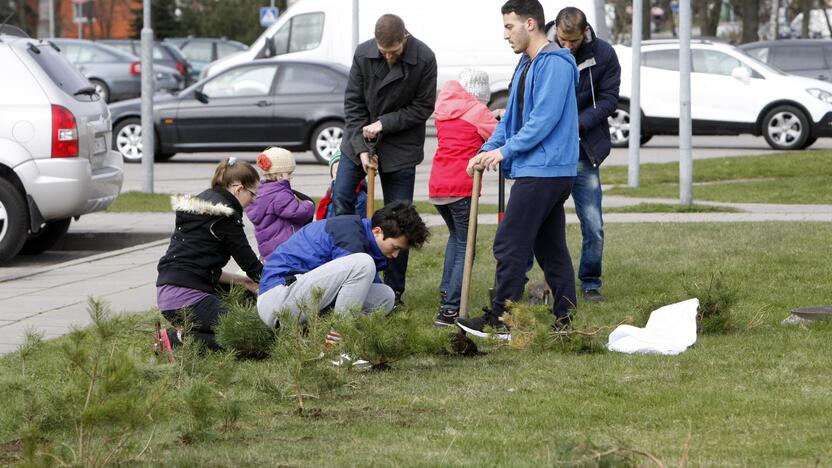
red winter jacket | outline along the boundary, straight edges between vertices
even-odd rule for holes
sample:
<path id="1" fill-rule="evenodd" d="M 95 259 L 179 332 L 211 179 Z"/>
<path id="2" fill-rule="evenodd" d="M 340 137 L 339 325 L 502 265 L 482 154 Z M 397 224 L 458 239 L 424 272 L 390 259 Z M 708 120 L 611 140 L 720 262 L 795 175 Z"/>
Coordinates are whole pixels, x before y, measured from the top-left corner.
<path id="1" fill-rule="evenodd" d="M 458 81 L 450 80 L 442 87 L 435 108 L 435 124 L 437 131 L 438 147 L 433 160 L 429 184 L 429 196 L 433 198 L 460 197 L 471 197 L 473 179 L 467 174 L 466 169 L 469 159 L 477 154 L 481 146 L 492 135 L 497 123 L 486 106 L 466 91 Z"/>

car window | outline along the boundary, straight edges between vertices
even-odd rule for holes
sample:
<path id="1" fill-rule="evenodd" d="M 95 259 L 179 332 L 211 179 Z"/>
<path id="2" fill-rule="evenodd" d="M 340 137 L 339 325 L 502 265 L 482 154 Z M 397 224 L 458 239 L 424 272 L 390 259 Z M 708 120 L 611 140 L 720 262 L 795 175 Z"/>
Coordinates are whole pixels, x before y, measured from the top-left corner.
<path id="1" fill-rule="evenodd" d="M 136 55 L 136 54 L 131 43 L 108 43 L 107 45 L 111 47 L 113 47 L 124 52 L 132 55 Z"/>
<path id="2" fill-rule="evenodd" d="M 768 63 L 769 59 L 769 53 L 770 49 L 766 47 L 758 48 L 753 49 L 745 50 L 746 54 L 764 63 Z"/>
<path id="3" fill-rule="evenodd" d="M 171 60 L 171 58 L 161 46 L 156 45 L 153 47 L 152 58 L 154 61 L 163 60 Z"/>
<path id="4" fill-rule="evenodd" d="M 311 65 L 284 65 L 280 80 L 277 89 L 277 94 L 332 93 L 344 80 L 339 78 L 336 74 L 322 67 Z"/>
<path id="5" fill-rule="evenodd" d="M 821 68 L 825 68 L 825 61 L 823 49 L 821 47 L 799 46 L 794 47 L 778 47 L 773 50 L 773 58 L 772 65 L 784 71 L 807 70 Z"/>
<path id="6" fill-rule="evenodd" d="M 115 57 L 111 54 L 104 50 L 94 46 L 80 46 L 77 59 L 78 63 L 96 63 L 111 62 L 115 61 Z"/>
<path id="7" fill-rule="evenodd" d="M 43 43 L 33 47 L 40 52 L 38 53 L 31 48 L 27 49 L 30 55 L 34 60 L 44 71 L 55 85 L 71 96 L 79 90 L 90 86 L 89 81 L 83 76 L 79 70 L 63 57 L 49 44 Z M 62 46 L 61 49 L 66 55 L 68 49 L 74 48 L 69 44 Z M 75 100 L 89 99 L 82 96 L 75 96 Z M 78 47 L 74 47 L 77 51 Z"/>
<path id="8" fill-rule="evenodd" d="M 218 58 L 222 58 L 226 56 L 234 53 L 244 49 L 244 48 L 221 42 L 217 42 L 217 52 Z"/>
<path id="9" fill-rule="evenodd" d="M 753 75 L 753 70 L 736 58 L 724 53 L 712 50 L 695 49 L 691 51 L 692 53 L 692 72 L 697 73 L 701 73 L 730 76 L 735 68 L 742 67 L 748 69 L 749 75 Z"/>
<path id="10" fill-rule="evenodd" d="M 324 20 L 324 14 L 320 12 L 299 15 L 294 17 L 280 28 L 274 36 L 272 40 L 274 45 L 275 55 L 281 55 L 286 53 L 310 50 L 319 46 L 323 32 Z"/>
<path id="11" fill-rule="evenodd" d="M 642 54 L 642 66 L 674 71 L 679 71 L 679 53 L 678 49 L 668 49 L 666 50 L 650 51 Z"/>
<path id="12" fill-rule="evenodd" d="M 181 48 L 186 57 L 190 60 L 201 62 L 209 62 L 213 61 L 212 56 L 212 45 L 210 42 L 200 41 L 193 41 L 188 43 Z"/>
<path id="13" fill-rule="evenodd" d="M 269 94 L 274 80 L 276 69 L 275 65 L 270 64 L 268 65 L 252 66 L 233 69 L 219 75 L 214 79 L 204 85 L 202 92 L 209 97 L 232 97 L 265 95 Z"/>

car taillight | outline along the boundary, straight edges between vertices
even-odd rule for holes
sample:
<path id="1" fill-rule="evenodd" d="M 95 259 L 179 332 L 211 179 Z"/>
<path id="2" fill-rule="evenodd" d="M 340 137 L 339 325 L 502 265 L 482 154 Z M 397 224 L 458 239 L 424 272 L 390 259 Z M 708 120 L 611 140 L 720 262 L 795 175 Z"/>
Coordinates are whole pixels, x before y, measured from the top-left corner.
<path id="1" fill-rule="evenodd" d="M 137 61 L 130 64 L 130 74 L 133 75 L 137 75 L 141 74 L 141 63 Z"/>
<path id="2" fill-rule="evenodd" d="M 187 70 L 185 64 L 181 63 L 176 63 L 175 66 L 176 70 L 184 77 L 187 76 Z"/>
<path id="3" fill-rule="evenodd" d="M 79 149 L 78 131 L 74 115 L 67 109 L 61 106 L 55 105 L 51 105 L 52 117 L 52 158 L 57 158 L 78 157 Z"/>

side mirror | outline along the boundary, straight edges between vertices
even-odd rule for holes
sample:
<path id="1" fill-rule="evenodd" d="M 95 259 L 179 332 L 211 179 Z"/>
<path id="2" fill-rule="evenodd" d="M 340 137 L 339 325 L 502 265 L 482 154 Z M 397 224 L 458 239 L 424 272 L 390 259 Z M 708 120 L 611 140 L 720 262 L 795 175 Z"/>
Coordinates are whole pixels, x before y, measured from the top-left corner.
<path id="1" fill-rule="evenodd" d="M 210 101 L 207 95 L 200 90 L 198 89 L 194 91 L 194 97 L 199 101 L 204 104 L 206 104 Z"/>
<path id="2" fill-rule="evenodd" d="M 731 72 L 731 76 L 745 83 L 749 82 L 751 78 L 751 74 L 749 70 L 745 67 L 740 66 L 735 68 Z"/>

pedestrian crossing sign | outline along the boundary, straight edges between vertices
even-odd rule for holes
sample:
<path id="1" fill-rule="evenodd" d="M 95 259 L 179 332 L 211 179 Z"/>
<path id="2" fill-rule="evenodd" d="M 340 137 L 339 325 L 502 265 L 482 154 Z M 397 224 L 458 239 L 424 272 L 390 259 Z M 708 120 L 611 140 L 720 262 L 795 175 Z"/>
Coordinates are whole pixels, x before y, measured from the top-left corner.
<path id="1" fill-rule="evenodd" d="M 268 27 L 276 22 L 279 14 L 279 9 L 276 7 L 260 7 L 260 23 L 261 27 Z"/>

